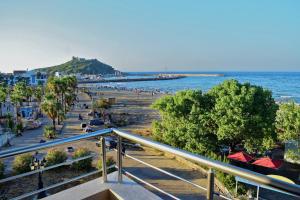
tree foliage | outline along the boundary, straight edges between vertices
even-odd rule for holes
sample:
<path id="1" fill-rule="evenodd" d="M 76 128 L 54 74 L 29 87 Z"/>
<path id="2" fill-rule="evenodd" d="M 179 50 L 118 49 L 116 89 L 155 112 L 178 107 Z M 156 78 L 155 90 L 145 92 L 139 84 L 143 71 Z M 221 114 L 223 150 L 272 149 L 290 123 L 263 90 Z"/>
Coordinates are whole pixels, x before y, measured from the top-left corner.
<path id="1" fill-rule="evenodd" d="M 276 123 L 276 131 L 278 135 L 278 139 L 283 142 L 285 142 L 289 140 L 299 140 L 300 138 L 300 106 L 294 103 L 295 102 L 290 102 L 288 103 L 284 103 L 280 104 L 279 109 L 277 112 Z"/>
<path id="2" fill-rule="evenodd" d="M 156 101 L 153 105 L 154 108 L 160 111 L 162 120 L 153 122 L 153 132 L 155 139 L 160 141 L 192 152 L 205 153 L 214 150 L 216 145 L 217 140 L 216 136 L 213 132 L 215 124 L 211 123 L 210 111 L 213 105 L 210 97 L 198 90 L 188 90 L 176 93 L 174 96 L 166 96 Z"/>
<path id="3" fill-rule="evenodd" d="M 208 93 L 212 98 L 214 102 L 214 107 L 211 112 L 212 118 L 216 125 L 216 133 L 218 140 L 224 144 L 232 146 L 232 147 L 237 144 L 242 143 L 247 150 L 251 152 L 255 148 L 263 150 L 271 147 L 273 144 L 276 137 L 274 130 L 274 123 L 278 107 L 272 97 L 271 91 L 263 89 L 262 87 L 251 85 L 248 83 L 242 84 L 235 80 L 228 80 L 230 81 L 225 81 L 221 84 L 211 89 Z"/>
<path id="4" fill-rule="evenodd" d="M 56 126 L 55 120 L 58 116 L 60 108 L 61 110 L 61 105 L 58 101 L 57 103 L 55 96 L 51 93 L 47 94 L 46 93 L 44 100 L 41 104 L 41 109 L 51 120 L 52 118 L 52 123 L 55 130 L 55 124 Z"/>
<path id="5" fill-rule="evenodd" d="M 189 90 L 179 92 L 172 96 L 166 96 L 156 101 L 153 105 L 154 108 L 160 111 L 161 116 L 161 120 L 153 122 L 153 133 L 155 138 L 160 141 L 193 152 L 204 154 L 215 151 L 219 144 L 225 144 L 233 147 L 237 144 L 243 144 L 248 151 L 253 151 L 254 149 L 263 150 L 272 146 L 276 137 L 274 130 L 274 123 L 276 115 L 277 106 L 272 96 L 271 92 L 260 87 L 251 85 L 248 83 L 242 84 L 234 80 L 229 80 L 213 88 L 204 95 L 201 91 Z"/>

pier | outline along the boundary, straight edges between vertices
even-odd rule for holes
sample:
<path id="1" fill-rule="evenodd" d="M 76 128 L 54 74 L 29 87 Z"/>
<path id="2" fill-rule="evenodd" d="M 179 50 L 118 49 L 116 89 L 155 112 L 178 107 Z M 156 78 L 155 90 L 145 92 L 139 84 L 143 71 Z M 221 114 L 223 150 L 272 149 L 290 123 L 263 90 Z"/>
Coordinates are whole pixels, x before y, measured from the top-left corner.
<path id="1" fill-rule="evenodd" d="M 152 81 L 167 80 L 171 80 L 184 78 L 187 76 L 181 75 L 178 75 L 174 76 L 163 76 L 159 77 L 143 78 L 136 78 L 128 79 L 130 78 L 115 79 L 111 79 L 93 80 L 79 80 L 78 82 L 79 84 L 90 83 L 100 83 L 117 82 L 130 82 L 147 81 Z"/>

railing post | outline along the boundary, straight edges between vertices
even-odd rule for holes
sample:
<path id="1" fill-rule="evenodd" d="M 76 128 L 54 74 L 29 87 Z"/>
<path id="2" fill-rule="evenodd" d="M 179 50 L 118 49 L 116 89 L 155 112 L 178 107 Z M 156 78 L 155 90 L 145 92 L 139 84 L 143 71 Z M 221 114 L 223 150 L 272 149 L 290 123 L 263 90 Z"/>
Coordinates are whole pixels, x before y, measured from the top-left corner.
<path id="1" fill-rule="evenodd" d="M 106 149 L 105 138 L 103 137 L 101 137 L 101 141 L 102 157 L 102 171 L 103 183 L 107 182 L 107 173 L 106 158 Z"/>
<path id="2" fill-rule="evenodd" d="M 118 182 L 121 183 L 122 181 L 122 137 L 118 135 L 117 151 L 117 157 L 118 173 Z"/>
<path id="3" fill-rule="evenodd" d="M 214 192 L 214 173 L 213 169 L 210 168 L 208 172 L 207 181 L 207 200 L 213 200 Z"/>

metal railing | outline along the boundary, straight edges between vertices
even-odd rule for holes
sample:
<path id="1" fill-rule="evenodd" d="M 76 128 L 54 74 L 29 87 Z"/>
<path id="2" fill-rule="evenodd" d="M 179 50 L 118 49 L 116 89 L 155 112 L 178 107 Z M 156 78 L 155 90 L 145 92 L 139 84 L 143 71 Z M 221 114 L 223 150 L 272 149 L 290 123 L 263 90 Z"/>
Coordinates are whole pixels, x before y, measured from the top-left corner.
<path id="1" fill-rule="evenodd" d="M 207 199 L 213 199 L 214 194 L 227 199 L 231 199 L 214 191 L 214 170 L 217 170 L 255 182 L 259 184 L 268 186 L 281 191 L 288 193 L 293 196 L 300 198 L 300 186 L 298 185 L 287 183 L 261 174 L 225 163 L 213 160 L 203 156 L 195 154 L 154 141 L 140 136 L 116 129 L 105 129 L 99 131 L 62 139 L 55 140 L 50 142 L 24 147 L 17 148 L 0 152 L 0 158 L 4 158 L 47 148 L 80 140 L 98 136 L 103 136 L 107 134 L 114 133 L 118 135 L 117 150 L 117 158 L 118 182 L 122 184 L 122 174 L 128 175 L 162 193 L 174 199 L 179 199 L 173 195 L 170 194 L 126 171 L 122 167 L 122 138 L 141 144 L 148 146 L 161 151 L 170 153 L 184 158 L 206 167 L 209 169 L 207 176 L 207 189 L 190 181 L 177 176 L 171 173 L 156 167 L 138 159 L 126 154 L 124 155 L 126 156 L 161 172 L 199 188 L 205 190 Z M 105 138 L 101 137 L 102 171 L 103 181 L 107 182 L 107 169 L 112 168 L 106 166 L 106 153 Z M 36 194 L 40 191 L 36 191 L 31 194 Z M 20 196 L 23 197 L 28 196 L 27 194 Z M 2 179 L 0 183 L 4 182 Z M 6 178 L 10 180 L 12 178 Z M 55 186 L 49 186 L 52 188 Z M 18 196 L 17 199 L 21 199 Z"/>

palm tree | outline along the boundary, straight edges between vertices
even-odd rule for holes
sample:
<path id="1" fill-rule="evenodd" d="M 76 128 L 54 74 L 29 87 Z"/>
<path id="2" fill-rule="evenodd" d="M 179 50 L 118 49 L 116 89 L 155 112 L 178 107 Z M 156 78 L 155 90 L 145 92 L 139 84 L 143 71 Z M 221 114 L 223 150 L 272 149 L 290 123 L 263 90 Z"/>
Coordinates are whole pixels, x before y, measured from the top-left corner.
<path id="1" fill-rule="evenodd" d="M 58 102 L 57 101 L 55 95 L 52 93 L 47 93 L 42 103 L 41 104 L 41 109 L 52 121 L 53 127 L 55 131 L 56 129 L 56 125 L 55 127 L 56 122 L 55 121 L 57 117 L 58 119 L 60 108 L 61 110 L 61 104 Z"/>
<path id="2" fill-rule="evenodd" d="M 43 86 L 38 86 L 34 89 L 33 94 L 34 96 L 39 103 L 41 103 L 44 91 L 43 90 Z"/>

